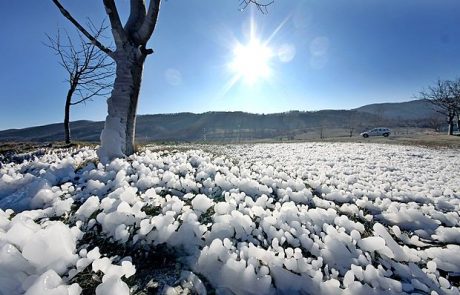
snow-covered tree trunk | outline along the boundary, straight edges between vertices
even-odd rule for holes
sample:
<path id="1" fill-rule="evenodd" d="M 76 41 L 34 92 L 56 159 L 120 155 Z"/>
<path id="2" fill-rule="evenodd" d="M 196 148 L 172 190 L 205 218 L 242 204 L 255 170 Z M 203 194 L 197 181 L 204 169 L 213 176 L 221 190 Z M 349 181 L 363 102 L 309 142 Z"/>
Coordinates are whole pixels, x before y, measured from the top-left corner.
<path id="1" fill-rule="evenodd" d="M 106 163 L 115 158 L 130 155 L 134 153 L 134 149 L 136 114 L 138 99 L 142 77 L 143 65 L 147 56 L 154 51 L 150 49 L 146 49 L 146 45 L 154 30 L 157 21 L 159 10 L 161 0 L 151 0 L 147 11 L 144 0 L 130 0 L 130 15 L 124 27 L 121 23 L 114 0 L 103 0 L 107 14 L 109 18 L 116 47 L 115 51 L 110 53 L 116 64 L 116 77 L 113 90 L 111 96 L 108 100 L 108 112 L 104 128 L 101 134 L 101 146 L 98 151 L 98 155 L 102 163 Z"/>
<path id="2" fill-rule="evenodd" d="M 104 128 L 101 134 L 101 146 L 98 152 L 98 156 L 103 163 L 107 162 L 114 158 L 134 153 L 135 128 L 138 99 L 142 78 L 143 64 L 147 55 L 140 52 L 138 48 L 127 45 L 126 49 L 114 51 L 114 58 L 117 67 L 114 85 L 111 96 L 107 101 L 108 107 L 108 115 L 107 115 Z"/>

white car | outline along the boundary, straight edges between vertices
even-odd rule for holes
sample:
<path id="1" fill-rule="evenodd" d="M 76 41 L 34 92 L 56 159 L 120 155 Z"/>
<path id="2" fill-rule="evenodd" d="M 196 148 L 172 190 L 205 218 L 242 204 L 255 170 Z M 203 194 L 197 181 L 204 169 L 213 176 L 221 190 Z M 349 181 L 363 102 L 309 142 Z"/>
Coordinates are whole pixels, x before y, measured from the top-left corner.
<path id="1" fill-rule="evenodd" d="M 380 128 L 375 128 L 368 131 L 366 131 L 360 134 L 362 136 L 365 138 L 369 137 L 370 136 L 382 136 L 387 137 L 391 134 L 391 130 L 389 128 L 385 128 L 379 127 Z"/>

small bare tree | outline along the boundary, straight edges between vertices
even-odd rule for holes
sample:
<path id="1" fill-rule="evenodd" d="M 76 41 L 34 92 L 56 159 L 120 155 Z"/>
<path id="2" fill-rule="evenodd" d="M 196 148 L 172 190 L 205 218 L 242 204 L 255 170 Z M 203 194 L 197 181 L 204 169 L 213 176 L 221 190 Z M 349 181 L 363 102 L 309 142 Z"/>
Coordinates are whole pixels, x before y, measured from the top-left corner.
<path id="1" fill-rule="evenodd" d="M 434 86 L 430 86 L 427 90 L 420 92 L 420 98 L 429 100 L 434 106 L 436 111 L 443 115 L 447 117 L 448 129 L 448 135 L 453 135 L 454 117 L 459 113 L 460 109 L 460 80 L 455 81 L 447 80 L 438 80 Z"/>
<path id="2" fill-rule="evenodd" d="M 70 110 L 71 106 L 86 102 L 97 96 L 104 97 L 110 94 L 110 89 L 113 84 L 113 77 L 115 72 L 114 63 L 108 56 L 93 44 L 87 42 L 85 38 L 78 32 L 78 44 L 74 43 L 69 35 L 66 31 L 63 39 L 59 30 L 54 37 L 47 35 L 48 42 L 45 44 L 58 56 L 60 65 L 64 68 L 67 73 L 66 81 L 69 86 L 66 96 L 64 114 L 64 125 L 65 143 L 71 144 L 70 123 Z M 103 24 L 97 29 L 90 22 L 90 28 L 92 29 L 94 36 L 99 37 L 106 28 Z"/>
<path id="3" fill-rule="evenodd" d="M 439 132 L 441 128 L 442 124 L 443 126 L 444 120 L 438 115 L 435 114 L 429 118 L 428 119 L 428 126 L 434 130 L 434 131 Z"/>
<path id="4" fill-rule="evenodd" d="M 346 129 L 348 129 L 348 135 L 350 138 L 353 137 L 353 132 L 355 131 L 357 123 L 356 112 L 354 111 L 348 111 L 348 119 L 346 125 Z"/>

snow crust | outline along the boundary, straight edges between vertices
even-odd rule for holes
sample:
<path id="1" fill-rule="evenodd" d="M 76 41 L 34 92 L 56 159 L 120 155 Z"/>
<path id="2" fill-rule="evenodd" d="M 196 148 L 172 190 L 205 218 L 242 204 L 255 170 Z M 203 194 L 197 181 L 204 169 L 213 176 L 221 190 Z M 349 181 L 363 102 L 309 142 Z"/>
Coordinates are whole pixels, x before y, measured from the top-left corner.
<path id="1" fill-rule="evenodd" d="M 97 161 L 95 150 L 88 148 L 77 150 L 51 152 L 19 164 L 7 163 L 0 167 L 0 286 L 4 294 L 81 294 L 81 287 L 71 279 L 84 270 L 103 273 L 102 280 L 96 289 L 96 294 L 129 294 L 132 290 L 124 280 L 136 275 L 136 267 L 130 257 L 109 257 L 95 245 L 80 244 L 85 234 L 98 226 L 107 240 L 125 245 L 141 246 L 148 250 L 162 244 L 175 250 L 184 262 L 184 278 L 202 295 L 205 287 L 196 275 L 206 278 L 219 294 L 392 294 L 409 293 L 460 294 L 458 286 L 451 278 L 460 272 L 460 180 L 458 151 L 447 149 L 437 150 L 403 146 L 360 144 L 305 143 L 301 144 L 264 144 L 215 147 L 215 154 L 201 150 L 198 145 L 182 150 L 153 151 L 148 149 L 125 159 L 117 159 L 104 165 Z"/>

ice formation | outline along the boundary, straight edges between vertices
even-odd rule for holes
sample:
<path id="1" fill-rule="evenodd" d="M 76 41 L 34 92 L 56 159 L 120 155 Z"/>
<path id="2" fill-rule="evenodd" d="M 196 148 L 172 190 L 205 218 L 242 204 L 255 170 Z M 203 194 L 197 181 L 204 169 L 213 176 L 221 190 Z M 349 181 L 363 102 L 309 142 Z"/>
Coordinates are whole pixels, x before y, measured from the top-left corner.
<path id="1" fill-rule="evenodd" d="M 137 270 L 131 257 L 111 257 L 95 244 L 84 244 L 85 236 L 95 233 L 115 244 L 150 249 L 163 245 L 181 256 L 184 270 L 182 283 L 202 295 L 206 289 L 200 278 L 205 278 L 217 292 L 224 294 L 283 294 L 300 293 L 325 294 L 393 294 L 404 293 L 460 294 L 457 281 L 453 279 L 460 271 L 460 178 L 458 171 L 460 161 L 455 150 L 436 150 L 416 147 L 363 144 L 304 143 L 215 146 L 213 152 L 203 151 L 207 146 L 189 146 L 180 151 L 175 150 L 146 149 L 138 154 L 103 165 L 97 161 L 95 150 L 89 148 L 53 151 L 18 164 L 6 163 L 0 167 L 0 294 L 81 294 L 81 286 L 74 280 L 81 272 L 101 273 L 101 280 L 95 290 L 96 294 L 129 294 L 134 289 L 128 279 L 136 276 Z M 173 288 L 166 288 L 165 293 L 175 292 Z"/>

